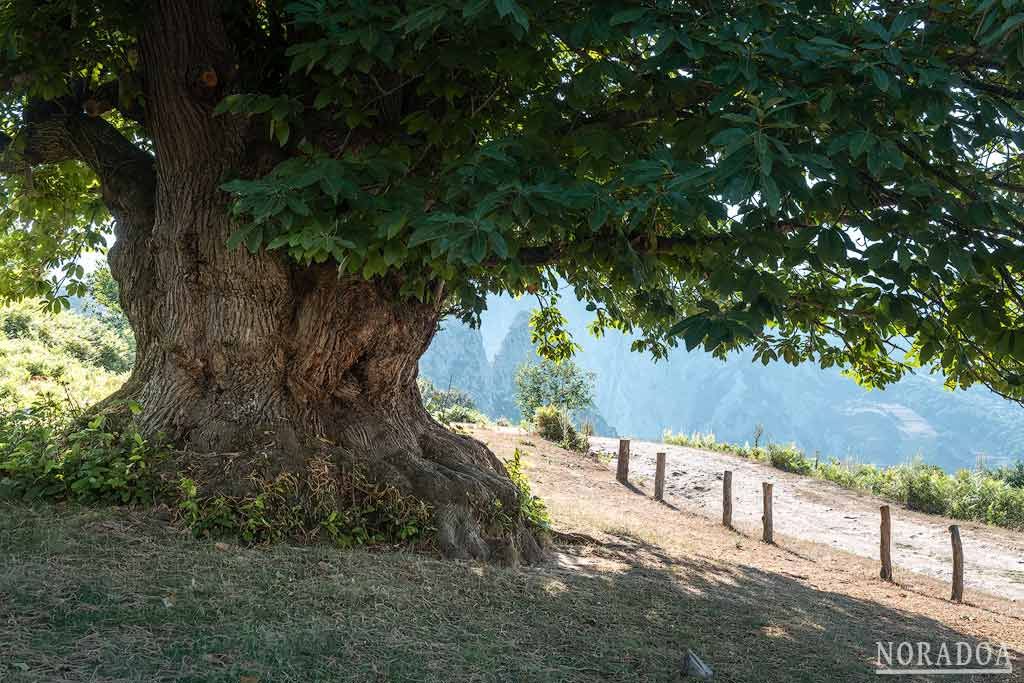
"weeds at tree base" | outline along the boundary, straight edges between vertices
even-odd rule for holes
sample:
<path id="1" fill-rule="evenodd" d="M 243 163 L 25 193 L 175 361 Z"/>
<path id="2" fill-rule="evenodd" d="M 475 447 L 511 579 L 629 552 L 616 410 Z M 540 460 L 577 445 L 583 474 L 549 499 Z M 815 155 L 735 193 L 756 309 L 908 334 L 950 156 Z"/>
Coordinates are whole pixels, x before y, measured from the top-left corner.
<path id="1" fill-rule="evenodd" d="M 109 406 L 107 412 L 87 417 L 49 397 L 42 397 L 27 408 L 0 413 L 0 497 L 32 501 L 66 501 L 88 505 L 151 505 L 162 502 L 175 511 L 177 520 L 198 535 L 234 537 L 253 545 L 287 538 L 305 542 L 324 541 L 343 547 L 395 544 L 429 545 L 433 531 L 431 506 L 391 487 L 373 484 L 358 470 L 342 470 L 326 457 L 312 457 L 302 472 L 283 472 L 268 478 L 249 476 L 244 485 L 252 490 L 236 495 L 224 495 L 196 472 L 182 470 L 177 453 L 158 440 L 145 439 L 135 420 L 141 409 L 131 402 Z"/>
<path id="2" fill-rule="evenodd" d="M 518 496 L 520 511 L 530 525 L 542 531 L 549 531 L 551 522 L 545 503 L 538 497 L 533 495 L 529 481 L 525 474 L 521 451 L 517 448 L 512 459 L 505 462 L 505 468 L 510 478 L 520 491 Z"/>
<path id="3" fill-rule="evenodd" d="M 178 484 L 177 510 L 185 525 L 197 534 L 215 536 L 236 536 L 248 544 L 259 544 L 291 539 L 307 543 L 325 541 L 342 548 L 384 545 L 429 545 L 434 530 L 431 507 L 418 499 L 403 495 L 394 487 L 371 483 L 362 472 L 340 470 L 328 457 L 313 457 L 303 471 L 281 473 L 271 478 L 251 477 L 247 483 L 254 490 L 244 495 L 204 494 L 211 487 L 198 485 L 193 478 L 182 477 Z"/>

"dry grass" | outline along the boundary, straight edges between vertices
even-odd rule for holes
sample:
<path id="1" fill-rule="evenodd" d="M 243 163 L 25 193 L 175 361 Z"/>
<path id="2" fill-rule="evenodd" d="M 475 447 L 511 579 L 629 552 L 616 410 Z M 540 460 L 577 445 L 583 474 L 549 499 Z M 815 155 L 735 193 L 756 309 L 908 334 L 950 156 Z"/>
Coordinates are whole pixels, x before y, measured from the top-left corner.
<path id="1" fill-rule="evenodd" d="M 872 670 L 876 640 L 996 640 L 1024 649 L 1024 620 L 996 601 L 977 598 L 977 606 L 958 606 L 928 596 L 935 588 L 923 579 L 899 588 L 874 580 L 871 565 L 826 549 L 782 541 L 774 548 L 652 501 L 644 492 L 625 489 L 599 464 L 532 439 L 526 471 L 551 510 L 557 528 L 598 536 L 600 544 L 562 546 L 545 566 L 514 570 L 402 553 L 345 552 L 321 546 L 248 549 L 192 539 L 141 513 L 0 505 L 0 681 L 297 681 L 679 681 L 679 662 L 687 646 L 700 653 L 724 681 L 878 681 Z M 513 434 L 478 432 L 500 456 L 510 456 L 521 438 Z"/>

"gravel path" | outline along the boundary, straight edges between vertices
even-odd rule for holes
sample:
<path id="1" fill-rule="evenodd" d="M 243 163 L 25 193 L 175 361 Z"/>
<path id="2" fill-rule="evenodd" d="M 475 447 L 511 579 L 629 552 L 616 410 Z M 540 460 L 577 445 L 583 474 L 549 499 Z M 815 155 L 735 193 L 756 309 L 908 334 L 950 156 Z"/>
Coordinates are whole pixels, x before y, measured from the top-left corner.
<path id="1" fill-rule="evenodd" d="M 877 559 L 879 555 L 879 505 L 886 502 L 869 495 L 843 489 L 829 482 L 800 476 L 727 454 L 650 442 L 631 441 L 630 478 L 653 490 L 656 452 L 667 453 L 666 503 L 721 519 L 722 471 L 733 471 L 734 526 L 759 533 L 761 522 L 761 481 L 774 483 L 774 533 L 824 544 L 855 554 Z M 918 513 L 892 505 L 893 557 L 897 582 L 901 568 L 945 580 L 951 580 L 951 552 L 948 525 L 960 524 L 965 556 L 965 586 L 1024 604 L 1024 533 Z M 619 439 L 591 437 L 591 449 L 613 454 L 609 467 L 614 470 Z"/>

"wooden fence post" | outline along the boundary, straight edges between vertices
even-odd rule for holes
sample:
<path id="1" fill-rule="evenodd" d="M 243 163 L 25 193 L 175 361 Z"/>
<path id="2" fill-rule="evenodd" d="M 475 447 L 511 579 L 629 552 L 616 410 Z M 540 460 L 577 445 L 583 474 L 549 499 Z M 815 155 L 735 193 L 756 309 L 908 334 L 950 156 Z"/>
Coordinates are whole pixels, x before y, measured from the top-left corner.
<path id="1" fill-rule="evenodd" d="M 955 602 L 962 602 L 963 598 L 963 551 L 959 527 L 956 525 L 950 525 L 949 530 L 951 537 L 953 556 L 953 572 L 951 600 Z"/>
<path id="2" fill-rule="evenodd" d="M 723 513 L 722 522 L 725 527 L 732 529 L 732 510 L 733 506 L 732 491 L 732 471 L 725 471 L 723 478 Z"/>
<path id="3" fill-rule="evenodd" d="M 630 447 L 630 440 L 626 439 L 620 439 L 619 444 L 617 467 L 617 480 L 622 483 L 628 482 Z"/>
<path id="4" fill-rule="evenodd" d="M 660 451 L 656 456 L 655 490 L 654 497 L 656 501 L 664 501 L 664 490 L 666 470 L 666 454 Z"/>
<path id="5" fill-rule="evenodd" d="M 772 497 L 773 484 L 766 482 L 762 482 L 763 496 L 763 541 L 770 544 L 774 542 L 773 537 Z"/>
<path id="6" fill-rule="evenodd" d="M 886 505 L 880 506 L 881 518 L 880 556 L 881 562 L 881 566 L 880 577 L 884 580 L 889 581 L 893 581 L 893 573 L 891 555 L 891 525 L 890 506 Z"/>

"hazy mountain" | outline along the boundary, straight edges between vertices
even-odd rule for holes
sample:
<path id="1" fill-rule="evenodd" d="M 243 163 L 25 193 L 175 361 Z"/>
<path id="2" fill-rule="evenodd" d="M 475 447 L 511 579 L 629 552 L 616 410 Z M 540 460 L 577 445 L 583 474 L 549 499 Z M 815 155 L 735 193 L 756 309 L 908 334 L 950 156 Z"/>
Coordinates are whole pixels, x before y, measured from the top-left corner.
<path id="1" fill-rule="evenodd" d="M 584 330 L 591 317 L 580 302 L 563 300 L 561 306 L 576 341 L 584 348 L 576 362 L 597 374 L 595 409 L 621 434 L 657 440 L 664 430 L 714 432 L 721 441 L 753 441 L 756 425 L 763 424 L 766 439 L 796 443 L 807 451 L 882 464 L 901 462 L 917 454 L 948 469 L 973 466 L 979 453 L 994 461 L 1024 457 L 1024 409 L 982 389 L 948 392 L 936 376 L 912 376 L 883 391 L 865 391 L 834 369 L 824 371 L 812 365 L 756 364 L 743 354 L 722 362 L 705 353 L 676 350 L 668 360 L 654 363 L 649 356 L 629 351 L 630 338 L 614 331 L 597 340 Z M 488 397 L 479 404 L 490 415 L 518 416 L 512 398 L 511 379 L 520 362 L 533 356 L 526 321 L 535 301 L 493 297 L 479 331 L 451 322 L 435 341 L 422 364 L 424 374 L 443 387 L 449 381 L 476 396 L 485 391 Z"/>
<path id="2" fill-rule="evenodd" d="M 442 326 L 420 364 L 421 375 L 440 388 L 455 387 L 468 392 L 481 410 L 493 418 L 505 417 L 514 423 L 521 421 L 521 412 L 515 401 L 515 373 L 523 363 L 540 361 L 530 339 L 528 310 L 517 310 L 508 322 L 508 327 L 492 360 L 488 361 L 484 353 L 482 329 L 473 329 L 456 321 L 448 321 Z M 598 436 L 616 436 L 616 430 L 603 416 L 597 406 L 579 412 L 574 416 L 578 422 L 589 422 Z"/>
<path id="3" fill-rule="evenodd" d="M 492 379 L 494 387 L 501 390 L 501 395 L 495 399 L 495 415 L 507 417 L 514 422 L 521 420 L 521 413 L 514 399 L 515 373 L 522 364 L 537 360 L 534 348 L 530 340 L 530 334 L 528 326 L 529 318 L 529 311 L 521 311 L 511 320 L 510 325 L 492 362 Z"/>
<path id="4" fill-rule="evenodd" d="M 472 329 L 457 320 L 445 320 L 432 344 L 420 362 L 420 374 L 441 389 L 455 387 L 461 389 L 470 395 L 479 409 L 487 414 L 494 414 L 493 402 L 494 396 L 490 365 L 484 350 L 479 330 Z"/>

